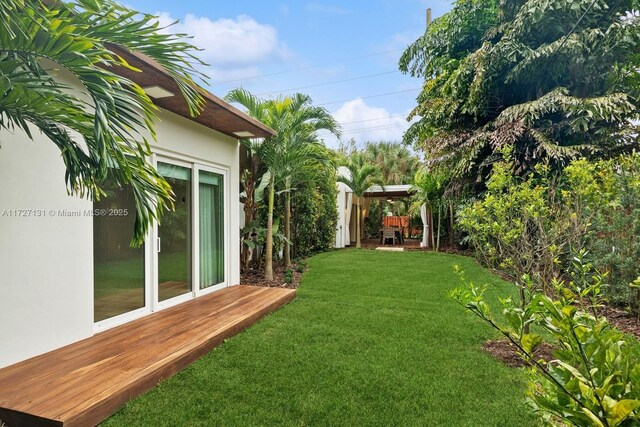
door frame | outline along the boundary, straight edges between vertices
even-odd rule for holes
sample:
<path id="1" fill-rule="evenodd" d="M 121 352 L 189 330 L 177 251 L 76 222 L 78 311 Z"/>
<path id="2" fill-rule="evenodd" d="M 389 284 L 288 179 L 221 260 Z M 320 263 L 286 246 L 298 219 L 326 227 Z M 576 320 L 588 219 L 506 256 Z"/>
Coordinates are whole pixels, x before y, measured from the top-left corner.
<path id="1" fill-rule="evenodd" d="M 158 224 L 156 220 L 148 230 L 144 245 L 144 286 L 145 306 L 95 323 L 93 328 L 95 333 L 123 324 L 155 312 L 219 290 L 229 286 L 231 266 L 230 215 L 230 185 L 229 181 L 230 167 L 206 161 L 202 159 L 171 152 L 160 151 L 152 153 L 149 160 L 153 167 L 157 169 L 158 161 L 188 168 L 191 172 L 191 210 L 192 214 L 191 235 L 191 291 L 164 301 L 158 301 Z M 199 281 L 199 175 L 200 170 L 220 174 L 223 178 L 223 218 L 224 278 L 223 282 L 200 290 Z"/>
<path id="2" fill-rule="evenodd" d="M 215 173 L 221 175 L 223 180 L 222 190 L 223 194 L 223 229 L 224 267 L 224 274 L 222 282 L 204 289 L 200 289 L 199 282 L 199 221 L 194 221 L 193 233 L 198 239 L 193 239 L 196 252 L 198 256 L 194 256 L 193 263 L 193 267 L 195 282 L 195 297 L 197 297 L 211 293 L 227 287 L 229 283 L 230 259 L 229 254 L 230 250 L 229 229 L 229 207 L 228 174 L 226 169 L 194 162 L 194 170 L 195 174 L 198 178 L 198 182 L 194 183 L 195 192 L 194 201 L 199 213 L 199 171 L 203 171 Z"/>

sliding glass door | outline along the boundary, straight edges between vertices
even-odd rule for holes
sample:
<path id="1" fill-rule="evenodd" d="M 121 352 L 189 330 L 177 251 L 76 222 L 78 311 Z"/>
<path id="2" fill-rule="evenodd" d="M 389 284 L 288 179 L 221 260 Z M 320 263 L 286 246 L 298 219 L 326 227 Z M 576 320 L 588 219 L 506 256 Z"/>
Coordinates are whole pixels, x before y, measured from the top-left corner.
<path id="1" fill-rule="evenodd" d="M 106 184 L 106 197 L 93 203 L 94 267 L 94 322 L 98 323 L 131 312 L 143 310 L 148 304 L 145 286 L 145 259 L 144 246 L 136 247 L 131 247 L 131 239 L 134 226 L 136 210 L 133 192 L 130 187 L 121 188 L 114 185 Z"/>
<path id="2" fill-rule="evenodd" d="M 225 272 L 224 227 L 224 176 L 220 174 L 199 169 L 199 277 L 199 289 L 204 290 L 224 282 Z"/>
<path id="3" fill-rule="evenodd" d="M 107 196 L 94 203 L 94 319 L 97 329 L 107 328 L 218 289 L 227 285 L 227 226 L 226 171 L 196 163 L 163 157 L 159 157 L 154 163 L 158 171 L 170 185 L 174 198 L 174 209 L 163 212 L 160 222 L 152 228 L 144 245 L 131 248 L 131 238 L 134 227 L 136 208 L 133 192 L 130 187 L 107 186 Z"/>
<path id="4" fill-rule="evenodd" d="M 192 180 L 192 169 L 184 166 L 162 162 L 157 162 L 157 170 L 169 183 L 174 194 L 174 209 L 163 214 L 157 229 L 157 289 L 158 303 L 192 292 Z"/>

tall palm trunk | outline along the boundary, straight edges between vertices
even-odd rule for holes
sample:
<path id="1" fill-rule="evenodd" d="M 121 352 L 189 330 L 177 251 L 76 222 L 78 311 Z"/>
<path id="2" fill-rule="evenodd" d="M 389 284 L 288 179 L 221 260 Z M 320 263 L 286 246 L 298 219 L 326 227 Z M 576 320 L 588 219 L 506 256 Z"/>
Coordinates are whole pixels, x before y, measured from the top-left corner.
<path id="1" fill-rule="evenodd" d="M 266 249 L 265 258 L 265 280 L 273 280 L 273 268 L 272 264 L 273 252 L 273 216 L 274 208 L 275 190 L 274 173 L 271 176 L 271 181 L 269 185 L 268 216 L 267 223 Z"/>
<path id="2" fill-rule="evenodd" d="M 449 229 L 449 242 L 451 247 L 453 247 L 454 243 L 454 227 L 455 225 L 454 220 L 455 222 L 454 214 L 454 209 L 453 202 L 450 202 L 449 205 L 450 224 Z"/>
<path id="3" fill-rule="evenodd" d="M 437 236 L 437 240 L 435 248 L 436 252 L 440 251 L 439 250 L 440 244 L 441 224 L 441 216 L 442 218 L 441 211 L 441 203 L 439 203 L 438 206 L 438 217 Z"/>
<path id="4" fill-rule="evenodd" d="M 291 232 L 290 228 L 291 222 L 291 179 L 287 178 L 285 181 L 285 190 L 287 190 L 285 193 L 285 229 L 284 231 L 286 239 L 284 245 L 284 260 L 285 268 L 289 268 L 291 265 L 291 246 L 289 242 L 291 241 Z"/>
<path id="5" fill-rule="evenodd" d="M 356 248 L 361 248 L 361 242 L 360 231 L 361 223 L 360 225 L 361 220 L 360 199 L 360 197 L 358 197 L 356 207 L 357 205 L 356 222 Z"/>

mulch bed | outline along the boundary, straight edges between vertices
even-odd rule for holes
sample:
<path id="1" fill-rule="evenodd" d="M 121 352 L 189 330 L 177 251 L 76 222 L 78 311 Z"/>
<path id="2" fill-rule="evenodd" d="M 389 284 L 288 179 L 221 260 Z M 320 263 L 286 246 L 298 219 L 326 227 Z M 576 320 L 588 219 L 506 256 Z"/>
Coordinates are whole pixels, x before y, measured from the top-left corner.
<path id="1" fill-rule="evenodd" d="M 285 283 L 284 273 L 285 269 L 284 266 L 280 266 L 274 265 L 273 276 L 273 280 L 269 281 L 264 278 L 264 271 L 252 270 L 241 274 L 241 278 L 240 283 L 243 285 L 247 285 L 267 287 L 273 287 L 293 289 L 297 289 L 299 285 L 303 273 L 296 271 L 296 264 L 292 264 L 292 268 L 293 274 L 291 283 Z"/>
<path id="2" fill-rule="evenodd" d="M 610 324 L 617 328 L 621 332 L 632 335 L 639 339 L 640 339 L 640 321 L 635 317 L 630 315 L 628 312 L 618 308 L 609 306 L 605 306 L 599 309 L 599 314 L 607 318 Z"/>
<path id="3" fill-rule="evenodd" d="M 625 311 L 618 308 L 605 306 L 599 309 L 599 314 L 607 318 L 610 324 L 620 331 L 624 333 L 632 335 L 640 340 L 640 321 Z M 529 366 L 517 353 L 517 348 L 505 339 L 488 341 L 483 345 L 483 349 L 507 365 L 513 367 Z M 542 359 L 549 361 L 554 359 L 553 354 L 554 347 L 547 343 L 542 343 L 536 350 L 534 354 L 536 359 Z"/>
<path id="4" fill-rule="evenodd" d="M 517 352 L 517 348 L 504 338 L 500 340 L 491 340 L 484 343 L 483 349 L 510 367 L 523 367 L 530 365 L 520 357 Z M 553 355 L 554 347 L 547 343 L 541 343 L 534 353 L 535 360 L 544 359 L 546 362 L 554 359 Z"/>

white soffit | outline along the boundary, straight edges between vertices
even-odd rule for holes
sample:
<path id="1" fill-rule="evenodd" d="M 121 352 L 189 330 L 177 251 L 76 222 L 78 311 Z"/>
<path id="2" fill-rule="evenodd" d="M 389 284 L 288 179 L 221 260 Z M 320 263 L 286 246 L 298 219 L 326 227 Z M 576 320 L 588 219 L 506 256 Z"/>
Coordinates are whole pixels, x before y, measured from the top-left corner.
<path id="1" fill-rule="evenodd" d="M 175 95 L 175 94 L 159 86 L 155 85 L 156 86 L 143 87 L 143 89 L 147 95 L 151 97 L 156 99 L 161 98 L 171 97 Z"/>

